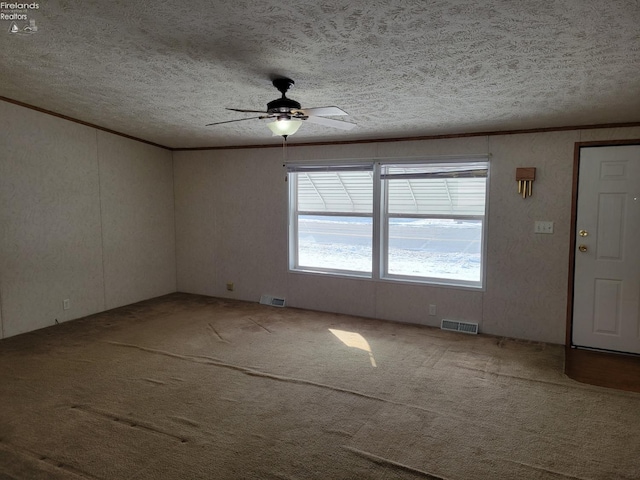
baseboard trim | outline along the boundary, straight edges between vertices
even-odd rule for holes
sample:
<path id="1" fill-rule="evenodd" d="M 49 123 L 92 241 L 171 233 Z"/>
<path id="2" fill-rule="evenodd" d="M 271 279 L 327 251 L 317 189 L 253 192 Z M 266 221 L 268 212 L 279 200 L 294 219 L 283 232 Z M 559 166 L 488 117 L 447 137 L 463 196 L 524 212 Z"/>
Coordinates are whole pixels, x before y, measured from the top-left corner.
<path id="1" fill-rule="evenodd" d="M 595 351 L 565 347 L 565 372 L 568 377 L 580 382 L 595 385 L 640 393 L 640 357 L 632 355 L 626 355 Z"/>

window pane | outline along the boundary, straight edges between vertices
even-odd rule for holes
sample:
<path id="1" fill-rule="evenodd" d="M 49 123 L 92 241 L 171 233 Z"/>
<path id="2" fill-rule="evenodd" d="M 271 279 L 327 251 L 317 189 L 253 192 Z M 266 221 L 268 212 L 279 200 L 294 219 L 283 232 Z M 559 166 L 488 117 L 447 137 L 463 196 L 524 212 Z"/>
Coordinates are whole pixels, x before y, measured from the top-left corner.
<path id="1" fill-rule="evenodd" d="M 372 218 L 360 217 L 316 216 L 298 215 L 298 261 L 299 267 L 306 267 L 363 272 L 371 272 L 372 258 Z"/>
<path id="2" fill-rule="evenodd" d="M 484 215 L 485 205 L 486 178 L 447 178 L 421 179 L 386 179 L 388 190 L 388 212 L 392 214 L 410 214 L 414 213 L 432 215 Z"/>
<path id="3" fill-rule="evenodd" d="M 388 274 L 396 275 L 479 282 L 481 281 L 482 220 L 460 220 L 393 218 L 389 220 L 388 263 Z"/>
<path id="4" fill-rule="evenodd" d="M 372 192 L 373 176 L 371 171 L 348 171 L 344 172 L 334 171 L 326 172 L 301 172 L 296 174 L 298 185 L 297 209 L 302 212 L 333 212 L 356 213 L 372 213 Z"/>

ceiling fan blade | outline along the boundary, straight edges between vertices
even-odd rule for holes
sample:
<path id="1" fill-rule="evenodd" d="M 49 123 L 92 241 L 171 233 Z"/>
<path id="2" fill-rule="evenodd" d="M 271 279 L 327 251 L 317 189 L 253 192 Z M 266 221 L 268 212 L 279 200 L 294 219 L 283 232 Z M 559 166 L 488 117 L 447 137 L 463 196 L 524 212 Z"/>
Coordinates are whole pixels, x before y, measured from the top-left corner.
<path id="1" fill-rule="evenodd" d="M 296 112 L 300 112 L 306 116 L 335 116 L 348 115 L 348 113 L 338 107 L 334 106 L 329 106 L 327 107 L 319 107 L 295 110 Z"/>
<path id="2" fill-rule="evenodd" d="M 247 120 L 268 118 L 268 116 L 260 116 L 256 117 L 251 117 L 226 121 L 210 123 L 211 124 L 207 124 L 204 126 L 210 126 L 223 124 Z"/>
<path id="3" fill-rule="evenodd" d="M 227 108 L 225 109 L 238 112 L 251 113 L 268 113 L 264 111 L 253 110 L 247 109 L 239 109 L 231 108 Z"/>
<path id="4" fill-rule="evenodd" d="M 346 130 L 350 130 L 356 126 L 356 124 L 339 120 L 331 119 L 322 117 L 314 116 L 309 116 L 306 121 L 317 124 L 335 128 Z"/>

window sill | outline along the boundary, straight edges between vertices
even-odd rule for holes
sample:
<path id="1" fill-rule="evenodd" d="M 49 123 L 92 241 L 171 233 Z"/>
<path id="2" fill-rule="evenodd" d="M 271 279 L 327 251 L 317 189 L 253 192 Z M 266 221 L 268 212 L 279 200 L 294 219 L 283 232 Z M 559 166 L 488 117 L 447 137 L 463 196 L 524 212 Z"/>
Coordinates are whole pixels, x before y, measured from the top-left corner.
<path id="1" fill-rule="evenodd" d="M 445 280 L 439 281 L 431 281 L 415 280 L 404 277 L 387 277 L 375 278 L 370 274 L 363 274 L 339 272 L 333 272 L 298 269 L 289 269 L 288 273 L 297 275 L 308 276 L 318 276 L 328 278 L 356 280 L 361 280 L 369 282 L 376 282 L 397 285 L 418 286 L 432 288 L 440 288 L 485 292 L 485 287 L 481 285 L 470 285 L 453 283 L 449 283 Z"/>

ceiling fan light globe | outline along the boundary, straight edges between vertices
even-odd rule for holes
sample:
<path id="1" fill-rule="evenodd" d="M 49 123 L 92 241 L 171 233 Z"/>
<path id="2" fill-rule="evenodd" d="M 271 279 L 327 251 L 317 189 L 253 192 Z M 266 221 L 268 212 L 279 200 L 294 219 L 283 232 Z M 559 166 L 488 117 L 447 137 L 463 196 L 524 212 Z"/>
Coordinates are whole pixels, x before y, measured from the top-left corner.
<path id="1" fill-rule="evenodd" d="M 272 131 L 274 135 L 283 136 L 287 136 L 292 135 L 297 132 L 303 122 L 301 120 L 281 119 L 268 123 L 267 124 L 268 128 Z"/>

